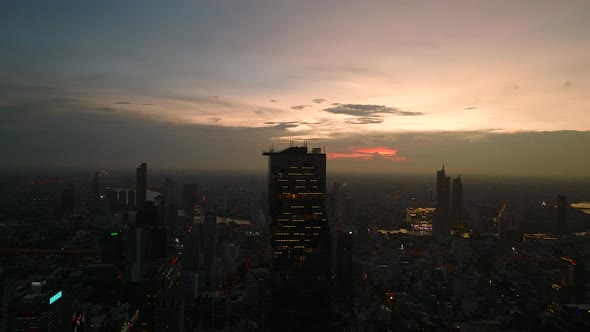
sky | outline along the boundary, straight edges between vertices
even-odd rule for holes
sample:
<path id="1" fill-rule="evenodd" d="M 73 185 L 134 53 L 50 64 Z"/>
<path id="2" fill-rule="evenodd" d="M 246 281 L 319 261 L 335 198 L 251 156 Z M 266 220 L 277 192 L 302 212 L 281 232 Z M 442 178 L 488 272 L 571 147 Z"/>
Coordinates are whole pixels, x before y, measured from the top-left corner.
<path id="1" fill-rule="evenodd" d="M 432 173 L 444 163 L 450 174 L 473 174 L 590 177 L 590 1 L 549 1 L 371 1 L 266 0 L 246 1 L 2 1 L 0 10 L 0 167 L 44 167 L 133 168 L 143 161 L 156 168 L 242 170 L 265 170 L 267 162 L 260 152 L 272 145 L 277 150 L 306 140 L 309 147 L 324 147 L 329 159 L 328 171 L 364 173 Z"/>

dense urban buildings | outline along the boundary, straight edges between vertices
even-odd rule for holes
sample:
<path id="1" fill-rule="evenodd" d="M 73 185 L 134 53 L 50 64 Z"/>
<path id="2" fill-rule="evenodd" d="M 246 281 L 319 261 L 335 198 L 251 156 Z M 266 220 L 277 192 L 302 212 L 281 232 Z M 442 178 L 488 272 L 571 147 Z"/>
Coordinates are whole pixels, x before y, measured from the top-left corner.
<path id="1" fill-rule="evenodd" d="M 570 206 L 565 199 L 580 201 L 587 197 L 587 188 L 577 183 L 550 182 L 488 180 L 466 175 L 450 180 L 444 169 L 425 177 L 331 175 L 326 154 L 322 150 L 292 145 L 282 150 L 267 150 L 268 166 L 266 175 L 169 174 L 155 171 L 146 187 L 146 198 L 142 209 L 134 211 L 133 166 L 117 177 L 111 170 L 100 171 L 101 194 L 96 198 L 96 172 L 89 171 L 84 182 L 78 174 L 62 178 L 37 179 L 25 174 L 23 180 L 10 180 L 0 191 L 2 225 L 0 331 L 30 329 L 64 331 L 200 331 L 213 330 L 260 331 L 318 330 L 325 331 L 449 330 L 576 331 L 589 328 L 588 244 L 590 213 Z M 442 217 L 444 232 L 436 233 L 436 218 Z M 440 196 L 428 195 L 435 185 Z"/>

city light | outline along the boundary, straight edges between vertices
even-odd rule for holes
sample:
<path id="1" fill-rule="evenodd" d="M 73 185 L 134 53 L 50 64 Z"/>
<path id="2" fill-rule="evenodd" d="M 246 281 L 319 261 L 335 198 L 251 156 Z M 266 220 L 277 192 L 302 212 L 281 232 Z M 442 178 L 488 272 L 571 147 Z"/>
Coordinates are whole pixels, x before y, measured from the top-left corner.
<path id="1" fill-rule="evenodd" d="M 55 301 L 59 300 L 62 296 L 62 291 L 60 291 L 58 292 L 49 299 L 49 303 L 50 305 L 54 303 Z"/>

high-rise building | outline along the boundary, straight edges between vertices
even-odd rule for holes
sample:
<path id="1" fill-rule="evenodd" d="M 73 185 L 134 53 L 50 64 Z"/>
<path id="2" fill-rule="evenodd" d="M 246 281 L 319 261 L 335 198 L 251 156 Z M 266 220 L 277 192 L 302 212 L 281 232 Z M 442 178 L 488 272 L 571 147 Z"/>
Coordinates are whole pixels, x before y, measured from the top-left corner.
<path id="1" fill-rule="evenodd" d="M 142 163 L 136 170 L 136 208 L 138 211 L 142 209 L 145 203 L 147 194 L 147 163 Z"/>
<path id="2" fill-rule="evenodd" d="M 452 213 L 453 223 L 458 224 L 462 224 L 462 210 L 463 190 L 462 183 L 460 175 L 457 178 L 453 179 L 452 186 Z"/>
<path id="3" fill-rule="evenodd" d="M 331 240 L 326 209 L 326 155 L 318 148 L 313 148 L 309 153 L 307 146 L 292 146 L 278 153 L 272 149 L 262 154 L 269 157 L 268 176 L 268 210 L 270 221 L 270 233 L 271 245 L 275 253 L 271 278 L 272 295 L 271 324 L 273 330 L 302 330 L 311 328 L 318 329 L 328 328 L 330 315 L 332 278 L 330 250 Z"/>
<path id="4" fill-rule="evenodd" d="M 434 238 L 440 238 L 450 234 L 450 200 L 451 188 L 450 177 L 445 174 L 444 164 L 442 169 L 437 171 L 437 187 L 436 208 L 433 216 L 432 227 L 432 234 Z"/>
<path id="5" fill-rule="evenodd" d="M 565 235 L 566 234 L 568 229 L 567 220 L 567 206 L 568 208 L 566 196 L 562 194 L 559 194 L 557 198 L 557 233 L 561 235 Z"/>
<path id="6" fill-rule="evenodd" d="M 445 212 L 449 210 L 450 204 L 450 197 L 451 191 L 450 176 L 446 176 L 445 172 L 444 165 L 443 165 L 441 170 L 437 171 L 437 199 L 436 206 L 437 210 L 445 211 Z"/>
<path id="7" fill-rule="evenodd" d="M 271 244 L 278 258 L 286 258 L 296 268 L 305 265 L 323 263 L 320 257 L 330 248 L 328 244 L 330 240 L 325 200 L 326 188 L 326 155 L 318 148 L 314 148 L 309 154 L 307 147 L 292 146 L 280 152 L 269 151 L 263 154 L 269 157 L 268 180 L 269 215 L 271 219 Z"/>

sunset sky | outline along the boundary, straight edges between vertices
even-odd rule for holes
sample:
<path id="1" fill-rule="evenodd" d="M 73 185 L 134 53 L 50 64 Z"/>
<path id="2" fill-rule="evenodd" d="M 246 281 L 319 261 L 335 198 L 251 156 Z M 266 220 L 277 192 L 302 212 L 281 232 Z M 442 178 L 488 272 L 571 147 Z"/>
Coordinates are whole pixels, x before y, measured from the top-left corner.
<path id="1" fill-rule="evenodd" d="M 443 162 L 452 174 L 535 175 L 590 177 L 590 1 L 398 1 L 239 0 L 231 1 L 0 1 L 0 167 L 135 167 L 142 161 L 159 168 L 265 170 L 266 160 L 260 153 L 270 145 L 280 149 L 291 140 L 325 148 L 329 158 L 329 171 L 423 173 L 434 172 Z"/>

